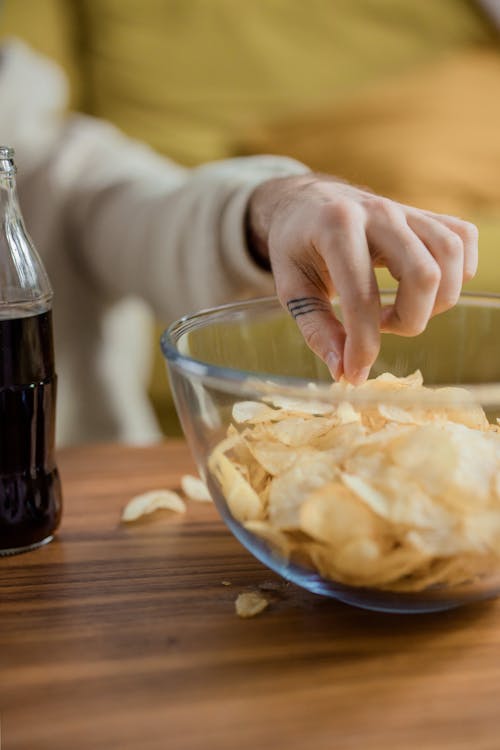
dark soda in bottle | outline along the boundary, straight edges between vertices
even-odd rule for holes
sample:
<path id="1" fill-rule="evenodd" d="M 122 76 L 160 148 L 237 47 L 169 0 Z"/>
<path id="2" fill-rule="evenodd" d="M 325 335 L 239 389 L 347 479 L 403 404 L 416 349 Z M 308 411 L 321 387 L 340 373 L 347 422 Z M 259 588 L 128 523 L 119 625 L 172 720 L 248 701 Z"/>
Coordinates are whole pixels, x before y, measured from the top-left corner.
<path id="1" fill-rule="evenodd" d="M 33 549 L 51 540 L 60 520 L 62 502 L 60 481 L 55 461 L 55 426 L 56 380 L 52 331 L 52 293 L 47 275 L 24 226 L 16 197 L 13 150 L 0 146 L 0 470 L 0 556 Z"/>

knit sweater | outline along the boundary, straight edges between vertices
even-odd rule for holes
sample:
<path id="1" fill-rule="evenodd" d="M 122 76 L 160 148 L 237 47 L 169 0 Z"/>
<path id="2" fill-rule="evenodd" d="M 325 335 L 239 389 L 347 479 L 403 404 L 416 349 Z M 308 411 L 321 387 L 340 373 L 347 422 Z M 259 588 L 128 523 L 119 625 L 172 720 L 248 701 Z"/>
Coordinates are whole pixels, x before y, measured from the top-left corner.
<path id="1" fill-rule="evenodd" d="M 66 116 L 67 88 L 63 74 L 55 65 L 14 40 L 3 47 L 0 65 L 0 143 L 16 148 L 19 199 L 27 227 L 45 264 L 54 289 L 54 317 L 56 360 L 59 379 L 57 435 L 59 444 L 97 440 L 150 441 L 159 437 L 160 432 L 146 393 L 151 348 L 151 318 L 153 313 L 166 323 L 189 311 L 274 291 L 272 276 L 255 265 L 245 245 L 244 218 L 248 198 L 256 185 L 272 177 L 306 172 L 305 166 L 290 159 L 267 156 L 227 160 L 188 170 L 156 154 L 144 145 L 131 140 L 105 122 L 81 115 Z"/>

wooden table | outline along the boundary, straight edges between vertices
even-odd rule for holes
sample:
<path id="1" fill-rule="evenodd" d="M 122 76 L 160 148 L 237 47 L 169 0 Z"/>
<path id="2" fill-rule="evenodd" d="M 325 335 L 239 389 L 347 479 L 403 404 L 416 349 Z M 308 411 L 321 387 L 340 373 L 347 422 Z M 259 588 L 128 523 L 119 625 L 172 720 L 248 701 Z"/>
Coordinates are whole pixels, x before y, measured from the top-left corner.
<path id="1" fill-rule="evenodd" d="M 184 443 L 170 443 L 152 448 L 98 446 L 62 451 L 60 458 L 66 500 L 64 522 L 56 542 L 41 550 L 0 561 L 0 712 L 3 750 L 268 750 L 397 750 L 498 750 L 500 746 L 500 601 L 444 614 L 409 617 L 373 614 L 317 597 L 285 584 L 257 562 L 226 531 L 212 505 L 190 503 L 186 516 L 159 515 L 133 526 L 119 525 L 120 508 L 136 493 L 160 487 L 178 488 L 181 474 L 194 470 Z M 234 613 L 236 593 L 266 585 L 276 583 L 272 606 L 255 619 L 241 620 Z"/>

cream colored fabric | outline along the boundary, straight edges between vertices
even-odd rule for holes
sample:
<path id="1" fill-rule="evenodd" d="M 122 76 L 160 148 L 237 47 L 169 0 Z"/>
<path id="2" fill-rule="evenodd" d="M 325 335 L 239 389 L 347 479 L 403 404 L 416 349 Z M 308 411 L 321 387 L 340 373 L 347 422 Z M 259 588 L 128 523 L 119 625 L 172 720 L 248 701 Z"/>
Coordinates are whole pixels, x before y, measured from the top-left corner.
<path id="1" fill-rule="evenodd" d="M 248 197 L 256 185 L 272 176 L 306 172 L 306 167 L 292 160 L 269 157 L 230 160 L 187 170 L 157 155 L 147 147 L 130 140 L 105 122 L 82 116 L 62 117 L 66 101 L 66 83 L 57 67 L 14 41 L 3 49 L 0 70 L 0 141 L 16 147 L 19 167 L 18 183 L 21 204 L 30 232 L 44 260 L 55 290 L 54 305 L 57 361 L 60 381 L 58 436 L 61 443 L 113 439 L 144 442 L 160 435 L 145 393 L 150 348 L 150 314 L 138 300 L 146 301 L 157 316 L 167 322 L 189 311 L 243 297 L 273 292 L 272 276 L 256 267 L 248 255 L 243 232 L 243 219 Z M 112 308 L 130 294 L 136 298 L 133 307 Z M 108 356 L 112 342 L 115 350 L 113 357 Z"/>

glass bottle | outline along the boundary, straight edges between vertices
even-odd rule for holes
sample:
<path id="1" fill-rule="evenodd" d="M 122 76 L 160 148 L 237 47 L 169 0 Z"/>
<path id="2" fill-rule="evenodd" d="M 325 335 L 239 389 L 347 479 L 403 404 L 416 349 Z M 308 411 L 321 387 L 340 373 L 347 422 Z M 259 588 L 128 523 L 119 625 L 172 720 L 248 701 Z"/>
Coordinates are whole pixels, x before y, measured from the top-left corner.
<path id="1" fill-rule="evenodd" d="M 26 231 L 17 200 L 13 149 L 0 146 L 0 457 L 0 556 L 30 550 L 50 541 L 60 521 L 62 501 L 59 475 L 55 462 L 55 425 L 56 381 L 52 329 L 52 290 L 44 267 Z"/>

